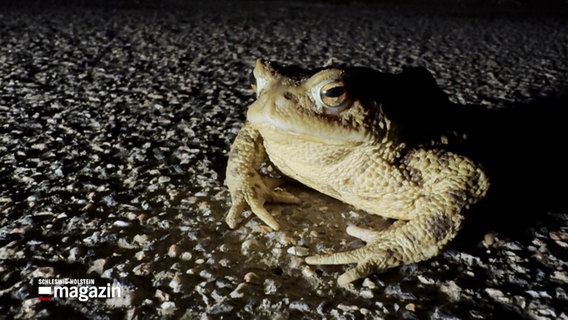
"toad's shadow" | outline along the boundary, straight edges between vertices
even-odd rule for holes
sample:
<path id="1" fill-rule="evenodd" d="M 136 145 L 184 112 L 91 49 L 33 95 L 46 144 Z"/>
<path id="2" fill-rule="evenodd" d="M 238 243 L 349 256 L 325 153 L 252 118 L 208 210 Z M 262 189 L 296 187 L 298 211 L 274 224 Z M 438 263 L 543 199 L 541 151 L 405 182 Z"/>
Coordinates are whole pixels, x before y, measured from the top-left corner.
<path id="1" fill-rule="evenodd" d="M 426 145 L 433 137 L 446 136 L 450 150 L 469 156 L 483 165 L 491 181 L 490 192 L 469 218 L 465 232 L 483 232 L 494 230 L 501 234 L 512 235 L 518 232 L 524 232 L 538 221 L 546 220 L 546 212 L 555 211 L 565 212 L 568 208 L 568 198 L 566 184 L 568 180 L 567 158 L 564 154 L 568 132 L 565 115 L 568 105 L 568 94 L 564 92 L 554 97 L 535 100 L 526 104 L 509 105 L 494 109 L 473 105 L 462 105 L 451 103 L 430 73 L 424 68 L 410 68 L 396 75 L 373 73 L 374 81 L 368 81 L 357 84 L 363 87 L 373 85 L 374 98 L 381 102 L 387 115 L 402 125 L 401 135 L 413 144 Z M 371 73 L 358 78 L 365 80 Z M 467 134 L 467 139 L 463 140 L 463 134 Z"/>
<path id="2" fill-rule="evenodd" d="M 486 110 L 472 114 L 466 114 L 463 123 L 470 128 L 471 138 L 463 147 L 471 150 L 471 156 L 483 164 L 492 183 L 487 197 L 470 218 L 470 228 L 478 228 L 482 231 L 491 228 L 503 235 L 512 235 L 523 232 L 538 222 L 550 223 L 547 212 L 556 211 L 566 214 L 568 207 L 568 198 L 566 184 L 568 177 L 567 157 L 564 155 L 568 133 L 565 114 L 568 103 L 568 95 L 564 94 L 537 100 L 530 103 L 511 105 L 498 110 Z"/>

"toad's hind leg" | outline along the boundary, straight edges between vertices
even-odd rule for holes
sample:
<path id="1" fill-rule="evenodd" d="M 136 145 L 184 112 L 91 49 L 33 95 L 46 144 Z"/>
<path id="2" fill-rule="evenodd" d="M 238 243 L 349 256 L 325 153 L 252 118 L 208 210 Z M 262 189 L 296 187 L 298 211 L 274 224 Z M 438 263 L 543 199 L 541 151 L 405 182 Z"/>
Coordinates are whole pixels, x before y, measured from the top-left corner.
<path id="1" fill-rule="evenodd" d="M 410 218 L 406 223 L 396 223 L 385 231 L 373 231 L 356 227 L 348 227 L 349 234 L 360 238 L 367 243 L 364 247 L 350 251 L 326 255 L 311 256 L 306 259 L 307 264 L 340 264 L 357 263 L 356 267 L 345 272 L 337 281 L 341 286 L 374 272 L 380 271 L 403 264 L 423 261 L 436 255 L 457 233 L 464 218 L 463 211 L 483 197 L 488 187 L 488 181 L 483 171 L 471 161 L 452 153 L 435 152 L 421 149 L 410 153 L 405 160 L 403 169 L 412 169 L 421 174 L 421 184 L 407 184 L 406 189 L 400 189 L 395 193 L 406 199 L 406 216 Z M 397 210 L 402 207 L 394 200 L 391 206 Z M 388 209 L 389 202 L 381 203 Z"/>
<path id="2" fill-rule="evenodd" d="M 337 280 L 341 287 L 353 281 L 364 277 L 372 273 L 381 271 L 404 264 L 422 261 L 437 255 L 442 247 L 455 236 L 463 219 L 462 214 L 450 214 L 438 211 L 433 211 L 421 215 L 407 222 L 397 222 L 387 230 L 381 231 L 375 231 L 353 226 L 347 227 L 347 232 L 351 235 L 359 238 L 367 243 L 364 247 L 349 251 L 323 255 L 318 255 L 307 257 L 306 262 L 313 265 L 344 264 L 357 263 L 357 266 L 343 273 Z"/>

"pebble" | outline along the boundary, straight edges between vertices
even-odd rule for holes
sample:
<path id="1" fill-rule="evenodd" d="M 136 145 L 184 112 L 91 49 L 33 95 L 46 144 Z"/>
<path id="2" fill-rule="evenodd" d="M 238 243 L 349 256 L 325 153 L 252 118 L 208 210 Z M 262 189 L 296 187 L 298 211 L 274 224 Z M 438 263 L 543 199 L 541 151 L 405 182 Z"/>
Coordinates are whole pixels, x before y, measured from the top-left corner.
<path id="1" fill-rule="evenodd" d="M 229 297 L 235 299 L 244 297 L 244 292 L 247 288 L 248 285 L 245 283 L 240 283 L 229 295 Z"/>
<path id="2" fill-rule="evenodd" d="M 130 243 L 124 238 L 120 238 L 117 242 L 117 244 L 120 248 L 127 249 L 134 249 L 138 247 Z"/>
<path id="3" fill-rule="evenodd" d="M 359 295 L 363 298 L 367 299 L 371 299 L 374 298 L 374 294 L 372 290 L 366 289 L 362 289 L 364 290 L 360 290 Z"/>
<path id="4" fill-rule="evenodd" d="M 435 280 L 424 276 L 425 275 L 418 275 L 417 277 L 421 284 L 431 285 L 435 284 Z"/>
<path id="5" fill-rule="evenodd" d="M 69 251 L 67 258 L 67 262 L 72 263 L 76 262 L 77 260 L 77 256 L 79 253 L 79 248 L 77 247 L 72 247 Z"/>
<path id="6" fill-rule="evenodd" d="M 100 259 L 96 259 L 91 265 L 87 271 L 87 273 L 89 273 L 94 272 L 99 274 L 99 275 L 103 273 L 104 267 L 107 261 L 106 259 L 102 258 Z"/>
<path id="7" fill-rule="evenodd" d="M 376 289 L 377 287 L 375 283 L 368 278 L 365 278 L 363 281 L 362 286 L 366 288 L 372 289 Z"/>
<path id="8" fill-rule="evenodd" d="M 141 263 L 133 268 L 132 272 L 136 275 L 139 276 L 146 276 L 152 273 L 152 265 L 149 263 Z"/>
<path id="9" fill-rule="evenodd" d="M 145 246 L 149 244 L 150 243 L 149 238 L 149 236 L 145 234 L 138 234 L 134 236 L 133 241 L 133 242 L 138 244 L 142 246 Z"/>
<path id="10" fill-rule="evenodd" d="M 264 293 L 267 295 L 271 295 L 276 293 L 278 289 L 275 280 L 271 279 L 265 279 L 264 282 Z"/>
<path id="11" fill-rule="evenodd" d="M 249 272 L 245 274 L 243 278 L 245 282 L 250 283 L 258 282 L 260 278 L 259 277 L 256 273 L 252 272 Z"/>
<path id="12" fill-rule="evenodd" d="M 318 276 L 314 269 L 309 266 L 305 266 L 301 267 L 302 274 L 308 281 L 313 280 L 318 280 L 319 277 Z"/>
<path id="13" fill-rule="evenodd" d="M 287 250 L 288 253 L 292 255 L 303 257 L 309 255 L 309 249 L 304 247 L 296 246 L 292 247 L 289 247 Z"/>
<path id="14" fill-rule="evenodd" d="M 457 285 L 455 281 L 449 280 L 451 281 L 446 281 L 440 284 L 440 291 L 448 295 L 449 298 L 453 301 L 460 301 L 461 299 L 462 289 Z"/>
<path id="15" fill-rule="evenodd" d="M 214 281 L 216 279 L 215 277 L 210 271 L 206 270 L 202 270 L 199 272 L 199 276 L 207 280 L 208 281 Z"/>
<path id="16" fill-rule="evenodd" d="M 290 301 L 289 308 L 292 310 L 294 310 L 306 312 L 310 310 L 310 307 L 306 302 L 302 301 L 292 301 L 291 303 Z"/>
<path id="17" fill-rule="evenodd" d="M 492 232 L 490 232 L 484 235 L 483 245 L 487 248 L 492 247 L 496 240 L 496 233 Z"/>
<path id="18" fill-rule="evenodd" d="M 181 255 L 180 259 L 183 260 L 188 261 L 192 259 L 192 254 L 190 252 L 184 251 Z"/>
<path id="19" fill-rule="evenodd" d="M 54 276 L 55 275 L 55 271 L 53 267 L 37 267 L 31 274 L 31 276 L 35 278 L 50 278 Z"/>
<path id="20" fill-rule="evenodd" d="M 568 232 L 563 232 L 557 231 L 559 232 L 550 232 L 549 234 L 550 238 L 554 240 L 560 247 L 567 249 L 568 247 Z"/>
<path id="21" fill-rule="evenodd" d="M 170 301 L 164 301 L 160 306 L 160 307 L 159 311 L 162 316 L 172 316 L 177 309 L 176 305 L 174 302 Z"/>
<path id="22" fill-rule="evenodd" d="M 139 261 L 144 260 L 146 257 L 146 253 L 142 250 L 137 252 L 136 252 L 134 256 L 135 259 Z"/>
<path id="23" fill-rule="evenodd" d="M 511 298 L 505 295 L 501 290 L 493 288 L 486 288 L 484 291 L 492 298 L 497 301 L 501 303 L 511 303 Z"/>
<path id="24" fill-rule="evenodd" d="M 174 293 L 178 293 L 181 292 L 182 287 L 181 278 L 178 274 L 176 274 L 169 283 L 168 286 L 171 288 Z"/>
<path id="25" fill-rule="evenodd" d="M 178 256 L 180 250 L 178 246 L 176 244 L 172 244 L 168 249 L 168 253 L 167 254 L 169 257 L 174 258 Z"/>
<path id="26" fill-rule="evenodd" d="M 158 299 L 163 302 L 165 301 L 169 301 L 170 299 L 170 295 L 167 293 L 159 289 L 156 289 L 155 294 L 154 292 L 154 297 Z M 149 301 L 150 305 L 152 303 L 150 299 Z"/>
<path id="27" fill-rule="evenodd" d="M 243 241 L 241 245 L 241 251 L 244 256 L 247 256 L 255 253 L 256 252 L 261 251 L 264 249 L 260 242 L 258 240 L 254 239 L 248 239 L 244 241 Z"/>
<path id="28" fill-rule="evenodd" d="M 130 222 L 128 222 L 120 220 L 117 220 L 113 222 L 113 226 L 118 227 L 128 227 L 130 224 Z"/>
<path id="29" fill-rule="evenodd" d="M 234 308 L 233 306 L 225 302 L 220 302 L 216 304 L 209 308 L 209 313 L 213 315 L 215 315 L 227 313 L 231 312 Z"/>

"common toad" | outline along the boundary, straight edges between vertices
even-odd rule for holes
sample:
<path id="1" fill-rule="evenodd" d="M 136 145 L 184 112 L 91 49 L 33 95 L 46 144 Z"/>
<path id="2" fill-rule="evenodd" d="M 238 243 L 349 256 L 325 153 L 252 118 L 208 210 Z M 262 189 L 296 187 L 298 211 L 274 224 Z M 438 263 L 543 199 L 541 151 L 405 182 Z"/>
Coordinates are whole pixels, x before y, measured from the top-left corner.
<path id="1" fill-rule="evenodd" d="M 267 160 L 283 174 L 311 188 L 370 213 L 399 220 L 386 230 L 378 231 L 356 226 L 347 227 L 347 233 L 366 242 L 364 247 L 350 251 L 306 257 L 306 262 L 312 265 L 335 264 L 357 264 L 338 278 L 338 284 L 342 286 L 373 273 L 403 264 L 418 262 L 435 256 L 457 233 L 464 218 L 464 211 L 484 197 L 489 186 L 488 179 L 480 165 L 450 148 L 452 141 L 448 135 L 430 129 L 430 121 L 437 121 L 435 117 L 423 117 L 431 107 L 426 99 L 423 106 L 407 106 L 389 92 L 405 74 L 392 75 L 361 67 L 327 68 L 308 70 L 293 66 L 283 66 L 270 61 L 258 60 L 254 69 L 254 85 L 257 99 L 248 108 L 246 123 L 237 136 L 230 151 L 226 179 L 233 202 L 225 221 L 234 229 L 242 212 L 248 208 L 259 218 L 274 230 L 279 229 L 279 224 L 265 208 L 265 202 L 298 203 L 298 198 L 278 187 L 280 182 L 259 173 L 260 165 Z M 411 95 L 417 90 L 408 86 L 406 94 Z"/>

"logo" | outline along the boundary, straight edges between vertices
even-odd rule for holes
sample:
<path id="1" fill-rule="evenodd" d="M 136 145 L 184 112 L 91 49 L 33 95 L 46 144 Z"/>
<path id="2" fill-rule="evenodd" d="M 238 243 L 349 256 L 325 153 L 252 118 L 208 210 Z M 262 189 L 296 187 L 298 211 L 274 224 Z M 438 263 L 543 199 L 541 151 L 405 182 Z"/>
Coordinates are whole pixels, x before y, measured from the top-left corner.
<path id="1" fill-rule="evenodd" d="M 47 279 L 42 278 L 34 280 L 37 288 L 37 293 L 39 301 L 50 301 L 54 299 L 76 299 L 83 302 L 93 299 L 100 299 L 123 298 L 126 292 L 124 287 L 109 283 L 101 285 L 97 285 L 95 279 L 81 279 L 59 278 Z"/>
<path id="2" fill-rule="evenodd" d="M 52 287 L 38 287 L 39 300 L 42 301 L 50 301 L 52 298 L 53 293 L 52 292 Z"/>

